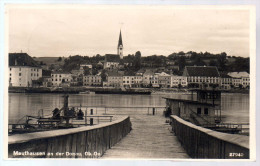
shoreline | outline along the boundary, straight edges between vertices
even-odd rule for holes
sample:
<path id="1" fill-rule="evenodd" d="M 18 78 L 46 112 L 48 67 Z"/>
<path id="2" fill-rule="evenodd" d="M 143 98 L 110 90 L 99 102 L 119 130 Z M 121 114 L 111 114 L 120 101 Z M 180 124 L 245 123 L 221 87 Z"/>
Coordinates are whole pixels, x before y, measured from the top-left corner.
<path id="1" fill-rule="evenodd" d="M 113 92 L 117 91 L 121 91 L 121 89 L 120 88 L 106 87 L 75 87 L 57 88 L 35 87 L 36 88 L 16 87 L 9 87 L 8 89 L 8 93 L 62 93 L 77 94 L 81 92 L 87 92 L 104 91 Z M 151 94 L 160 94 L 179 93 L 189 93 L 189 90 L 191 89 L 185 88 L 180 89 L 176 88 L 132 88 L 127 90 L 138 93 L 141 92 L 151 92 Z M 232 89 L 228 90 L 221 90 L 222 93 L 234 93 L 249 94 L 250 89 Z"/>

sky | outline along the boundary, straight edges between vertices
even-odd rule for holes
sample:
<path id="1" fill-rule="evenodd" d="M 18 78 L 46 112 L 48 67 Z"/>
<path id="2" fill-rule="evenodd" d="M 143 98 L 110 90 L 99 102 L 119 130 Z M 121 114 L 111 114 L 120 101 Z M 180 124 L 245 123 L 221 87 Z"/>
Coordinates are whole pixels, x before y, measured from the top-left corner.
<path id="1" fill-rule="evenodd" d="M 34 57 L 66 57 L 73 55 L 92 56 L 98 54 L 102 55 L 107 54 L 116 54 L 120 30 L 121 28 L 124 48 L 124 56 L 140 51 L 142 56 L 159 55 L 163 55 L 167 56 L 172 53 L 182 51 L 186 52 L 190 51 L 218 53 L 225 52 L 229 55 L 234 56 L 249 57 L 250 33 L 250 14 L 248 9 L 242 8 L 235 8 L 229 9 L 221 7 L 213 7 L 209 8 L 203 7 L 149 6 L 135 6 L 109 5 L 105 6 L 93 5 L 48 5 L 42 6 L 38 5 L 30 6 L 9 5 L 6 14 L 8 21 L 9 52 L 25 52 Z"/>

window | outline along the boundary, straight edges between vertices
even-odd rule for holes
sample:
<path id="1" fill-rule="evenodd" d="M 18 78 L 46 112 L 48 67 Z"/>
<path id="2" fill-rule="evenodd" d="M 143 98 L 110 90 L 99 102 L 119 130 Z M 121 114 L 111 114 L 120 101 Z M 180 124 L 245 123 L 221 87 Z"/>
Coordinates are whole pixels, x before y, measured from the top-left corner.
<path id="1" fill-rule="evenodd" d="M 23 73 L 19 73 L 19 76 L 23 75 L 21 74 Z"/>
<path id="2" fill-rule="evenodd" d="M 19 68 L 19 71 L 21 71 L 21 68 Z"/>
<path id="3" fill-rule="evenodd" d="M 208 115 L 208 108 L 204 108 L 204 114 L 207 115 Z"/>
<path id="4" fill-rule="evenodd" d="M 13 68 L 10 68 L 10 72 L 12 69 Z"/>
<path id="5" fill-rule="evenodd" d="M 201 108 L 197 108 L 197 114 L 200 115 L 201 113 Z"/>

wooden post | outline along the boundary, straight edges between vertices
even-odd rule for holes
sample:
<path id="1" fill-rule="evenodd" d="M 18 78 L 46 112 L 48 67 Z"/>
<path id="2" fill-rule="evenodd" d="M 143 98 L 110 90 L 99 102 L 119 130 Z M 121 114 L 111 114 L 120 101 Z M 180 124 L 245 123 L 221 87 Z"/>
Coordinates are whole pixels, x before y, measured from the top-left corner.
<path id="1" fill-rule="evenodd" d="M 86 108 L 85 115 L 85 125 L 87 125 L 87 110 Z"/>
<path id="2" fill-rule="evenodd" d="M 93 118 L 90 118 L 90 124 L 92 127 L 93 123 Z"/>

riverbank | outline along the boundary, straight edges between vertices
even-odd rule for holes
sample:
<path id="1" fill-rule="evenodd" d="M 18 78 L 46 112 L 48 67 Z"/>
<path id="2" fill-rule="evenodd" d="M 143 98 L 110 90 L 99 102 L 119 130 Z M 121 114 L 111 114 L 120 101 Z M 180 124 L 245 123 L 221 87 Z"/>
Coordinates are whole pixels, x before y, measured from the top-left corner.
<path id="1" fill-rule="evenodd" d="M 79 87 L 29 87 L 31 88 L 25 87 L 9 87 L 8 90 L 9 93 L 65 93 L 76 94 L 82 92 L 107 92 L 107 94 L 114 94 L 111 92 L 118 92 L 122 91 L 123 92 L 120 88 L 110 87 L 90 87 L 83 86 Z M 176 88 L 133 88 L 129 89 L 126 89 L 126 91 L 133 92 L 132 94 L 136 93 L 136 94 L 140 93 L 141 94 L 145 92 L 150 92 L 153 94 L 181 93 L 185 93 L 189 91 L 191 89 L 187 88 L 180 88 L 182 89 Z M 249 94 L 249 89 L 231 89 L 229 90 L 221 90 L 222 92 L 227 93 L 238 93 Z"/>

